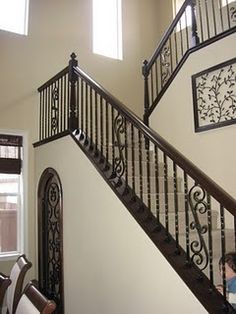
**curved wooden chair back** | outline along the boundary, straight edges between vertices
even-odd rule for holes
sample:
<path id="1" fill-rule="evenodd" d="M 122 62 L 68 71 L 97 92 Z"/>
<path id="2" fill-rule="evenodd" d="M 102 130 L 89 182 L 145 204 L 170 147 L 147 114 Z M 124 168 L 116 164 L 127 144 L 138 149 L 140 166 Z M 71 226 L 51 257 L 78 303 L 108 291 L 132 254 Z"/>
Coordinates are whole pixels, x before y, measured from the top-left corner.
<path id="1" fill-rule="evenodd" d="M 48 314 L 52 313 L 56 309 L 56 305 L 54 301 L 47 299 L 35 286 L 31 281 L 27 286 L 26 286 L 18 304 L 16 310 L 15 314 Z"/>
<path id="2" fill-rule="evenodd" d="M 2 273 L 0 273 L 0 313 L 2 313 L 3 302 L 6 291 L 8 287 L 11 283 L 11 282 L 10 278 Z"/>
<path id="3" fill-rule="evenodd" d="M 24 280 L 26 274 L 29 269 L 31 268 L 32 264 L 31 262 L 27 260 L 26 256 L 24 254 L 20 256 L 19 256 L 16 261 L 12 268 L 10 275 L 11 282 L 12 282 L 7 291 L 7 314 L 14 314 L 18 303 L 22 293 Z"/>

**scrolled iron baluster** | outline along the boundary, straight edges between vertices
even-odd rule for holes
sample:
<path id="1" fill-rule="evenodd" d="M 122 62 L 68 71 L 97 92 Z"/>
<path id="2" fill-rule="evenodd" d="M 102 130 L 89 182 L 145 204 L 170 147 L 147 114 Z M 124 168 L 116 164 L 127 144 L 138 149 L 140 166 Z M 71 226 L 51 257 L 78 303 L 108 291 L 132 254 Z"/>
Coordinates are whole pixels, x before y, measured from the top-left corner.
<path id="1" fill-rule="evenodd" d="M 201 270 L 205 270 L 209 263 L 208 252 L 207 247 L 203 235 L 207 232 L 208 228 L 206 225 L 201 226 L 199 219 L 199 214 L 205 214 L 207 211 L 207 202 L 205 201 L 206 193 L 204 189 L 200 185 L 195 184 L 190 190 L 188 194 L 190 207 L 193 215 L 194 221 L 190 224 L 190 228 L 197 231 L 198 236 L 199 240 L 193 240 L 191 244 L 190 243 L 190 248 L 193 254 L 190 261 L 194 262 Z"/>
<path id="2" fill-rule="evenodd" d="M 233 23 L 236 23 L 236 7 L 231 7 L 230 10 L 230 17 Z"/>
<path id="3" fill-rule="evenodd" d="M 59 122 L 59 110 L 58 106 L 59 94 L 58 87 L 55 87 L 52 92 L 52 100 L 53 104 L 51 108 L 52 112 L 51 113 L 51 128 L 55 135 L 55 133 L 58 128 Z"/>
<path id="4" fill-rule="evenodd" d="M 118 149 L 118 156 L 115 156 L 114 161 L 114 171 L 113 176 L 119 177 L 118 178 L 118 182 L 119 182 L 125 171 L 125 164 L 124 153 L 123 151 L 125 146 L 126 145 L 122 144 L 122 140 L 121 135 L 124 134 L 125 130 L 125 118 L 118 113 L 114 120 L 113 125 L 113 130 L 115 138 L 115 144 Z"/>
<path id="5" fill-rule="evenodd" d="M 161 54 L 161 58 L 162 74 L 161 73 L 162 86 L 164 86 L 169 78 L 171 74 L 171 70 L 170 69 L 171 65 L 170 58 L 171 53 L 170 48 L 169 46 L 165 46 L 162 51 Z"/>

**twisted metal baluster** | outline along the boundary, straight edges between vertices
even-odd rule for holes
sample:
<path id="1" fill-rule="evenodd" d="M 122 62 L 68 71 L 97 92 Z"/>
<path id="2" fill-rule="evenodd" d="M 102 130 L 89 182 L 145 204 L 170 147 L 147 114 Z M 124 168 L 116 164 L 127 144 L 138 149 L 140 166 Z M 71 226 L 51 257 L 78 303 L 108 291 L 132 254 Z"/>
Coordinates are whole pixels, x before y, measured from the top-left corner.
<path id="1" fill-rule="evenodd" d="M 190 246 L 193 253 L 191 260 L 197 264 L 202 271 L 203 270 L 207 268 L 209 260 L 207 247 L 204 239 L 203 236 L 207 231 L 207 229 L 208 229 L 206 225 L 201 225 L 199 220 L 198 213 L 203 214 L 207 212 L 207 204 L 205 201 L 206 194 L 202 187 L 198 185 L 195 182 L 195 185 L 190 189 L 189 194 L 189 201 L 194 220 L 190 225 L 190 226 L 192 230 L 196 230 L 198 235 L 199 241 L 198 240 L 194 240 L 191 244 Z M 202 254 L 205 254 L 205 264 L 204 261 L 204 255 Z M 203 265 L 201 269 L 200 267 L 201 265 Z"/>

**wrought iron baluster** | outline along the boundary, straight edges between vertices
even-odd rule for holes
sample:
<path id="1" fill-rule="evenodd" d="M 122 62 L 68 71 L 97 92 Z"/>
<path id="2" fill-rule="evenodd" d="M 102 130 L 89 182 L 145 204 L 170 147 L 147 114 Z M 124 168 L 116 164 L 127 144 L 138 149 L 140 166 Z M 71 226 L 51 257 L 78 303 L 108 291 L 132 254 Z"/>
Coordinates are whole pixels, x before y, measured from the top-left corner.
<path id="1" fill-rule="evenodd" d="M 154 78 L 153 73 L 154 69 L 152 68 L 150 72 L 150 88 L 151 100 L 152 104 L 154 100 Z"/>
<path id="2" fill-rule="evenodd" d="M 102 156 L 103 154 L 103 149 L 104 151 L 103 142 L 103 99 L 101 95 L 100 96 L 100 138 L 101 152 Z"/>
<path id="3" fill-rule="evenodd" d="M 98 96 L 96 90 L 95 92 L 95 154 L 97 154 L 98 146 Z"/>
<path id="4" fill-rule="evenodd" d="M 182 26 L 182 22 L 181 22 L 183 15 L 182 16 L 180 19 L 178 24 L 180 29 L 179 28 L 180 38 L 180 44 L 181 58 L 183 57 L 183 36 L 182 31 L 183 33 Z M 186 26 L 187 28 L 187 25 Z"/>
<path id="5" fill-rule="evenodd" d="M 88 110 L 89 112 L 88 105 L 89 107 L 88 100 L 88 85 L 89 84 L 85 83 L 85 135 L 86 139 L 85 143 L 88 144 L 88 135 L 89 137 L 88 130 Z"/>
<path id="6" fill-rule="evenodd" d="M 109 105 L 107 101 L 106 100 L 105 109 L 105 114 L 106 118 L 105 125 L 105 129 L 106 137 L 105 135 L 106 147 L 106 162 L 108 165 L 109 157 L 109 110 L 108 112 L 109 108 Z"/>
<path id="7" fill-rule="evenodd" d="M 154 154 L 155 170 L 155 205 L 155 211 L 157 223 L 159 226 L 160 222 L 160 202 L 159 185 L 159 159 L 158 152 L 158 148 L 155 144 L 154 150 Z"/>
<path id="8" fill-rule="evenodd" d="M 186 50 L 190 49 L 189 48 L 189 40 L 188 27 L 187 12 L 187 10 L 184 11 L 185 19 L 185 25 L 186 25 L 185 29 L 186 43 Z"/>
<path id="9" fill-rule="evenodd" d="M 228 0 L 226 0 L 226 4 L 227 18 L 228 29 L 232 28 L 231 27 L 230 18 L 229 5 Z"/>
<path id="10" fill-rule="evenodd" d="M 94 137 L 93 130 L 93 90 L 91 86 L 89 88 L 89 103 L 90 119 L 90 141 L 89 146 L 90 144 L 90 149 L 92 149 L 93 143 L 93 135 Z"/>
<path id="11" fill-rule="evenodd" d="M 68 87 L 67 80 L 67 76 L 64 76 L 63 80 L 64 82 L 63 86 L 64 85 L 63 101 L 64 105 L 63 112 L 63 123 L 64 121 L 63 127 L 64 125 L 64 130 L 66 130 L 67 129 L 66 124 L 66 122 L 67 118 L 66 120 L 67 115 L 66 117 L 67 106 L 64 104 L 67 104 L 67 97 L 68 99 L 67 90 L 67 85 Z"/>
<path id="12" fill-rule="evenodd" d="M 165 220 L 166 236 L 166 240 L 169 240 L 169 208 L 168 191 L 168 170 L 167 157 L 165 153 L 163 154 L 164 168 L 164 189 L 165 207 Z"/>
<path id="13" fill-rule="evenodd" d="M 143 201 L 143 167 L 142 163 L 143 165 L 142 154 L 142 148 L 141 133 L 139 129 L 138 132 L 138 153 L 139 169 L 139 192 L 141 200 Z"/>
<path id="14" fill-rule="evenodd" d="M 221 237 L 221 247 L 222 265 L 222 274 L 223 290 L 223 294 L 226 299 L 226 284 L 225 267 L 225 255 L 226 251 L 225 238 L 225 215 L 224 208 L 220 203 L 220 219 Z"/>
<path id="15" fill-rule="evenodd" d="M 84 127 L 84 82 L 81 78 L 81 89 L 80 93 L 81 101 L 80 108 L 81 106 L 81 128 L 83 135 L 85 130 Z"/>
<path id="16" fill-rule="evenodd" d="M 219 8 L 220 12 L 221 28 L 223 28 L 221 30 L 223 33 L 224 29 L 224 24 L 223 19 L 222 6 L 223 8 L 222 4 L 222 0 L 219 0 L 219 7 L 220 9 Z"/>
<path id="17" fill-rule="evenodd" d="M 129 157 L 128 150 L 128 146 L 127 129 L 127 120 L 128 119 L 124 118 L 124 148 L 125 154 L 124 152 L 125 161 L 124 159 L 125 165 L 124 177 L 125 179 L 125 192 L 128 191 L 128 184 L 129 186 L 128 177 L 128 161 Z"/>
<path id="18" fill-rule="evenodd" d="M 178 255 L 180 251 L 179 248 L 179 214 L 178 197 L 178 192 L 177 175 L 177 167 L 175 162 L 173 162 L 173 172 L 174 190 L 174 197 L 175 215 L 175 232 L 176 248 L 176 252 Z"/>
<path id="19" fill-rule="evenodd" d="M 216 24 L 216 20 L 215 7 L 215 3 L 214 5 L 215 1 L 213 0 L 211 0 L 211 4 L 213 15 L 213 20 L 214 34 L 215 36 L 217 33 Z"/>
<path id="20" fill-rule="evenodd" d="M 40 92 L 39 94 L 40 100 L 39 98 L 40 110 L 39 122 L 40 120 L 39 127 L 39 136 L 41 141 L 42 139 L 42 113 L 43 107 L 42 96 L 42 92 Z"/>
<path id="21" fill-rule="evenodd" d="M 126 170 L 126 166 L 124 152 L 124 145 L 122 142 L 122 136 L 124 135 L 125 129 L 125 120 L 123 116 L 118 112 L 114 120 L 113 125 L 114 135 L 116 139 L 116 147 L 118 151 L 118 153 L 115 157 L 114 164 L 115 165 L 114 170 L 114 174 L 117 179 L 117 185 L 119 186 L 121 183 L 121 179 L 124 174 Z"/>
<path id="22" fill-rule="evenodd" d="M 111 115 L 112 131 L 112 173 L 114 173 L 115 169 L 115 135 L 113 130 L 114 120 L 114 116 L 115 116 L 114 112 L 114 108 L 112 107 L 111 111 Z"/>
<path id="23" fill-rule="evenodd" d="M 147 199 L 147 205 L 150 210 L 151 210 L 151 188 L 150 171 L 150 150 L 146 148 L 145 150 L 146 152 L 146 174 L 147 174 L 146 179 L 147 189 L 146 187 Z M 149 148 L 150 146 L 150 142 L 148 138 L 145 138 L 145 143 L 147 143 L 147 147 Z"/>
<path id="24" fill-rule="evenodd" d="M 134 192 L 135 190 L 135 185 L 136 187 L 135 182 L 135 157 L 134 140 L 134 126 L 135 125 L 131 124 L 131 168 L 132 184 L 132 188 Z"/>
<path id="25" fill-rule="evenodd" d="M 178 48 L 177 37 L 176 32 L 177 34 L 177 30 L 175 27 L 174 34 L 174 39 L 175 53 L 175 68 L 178 64 Z"/>
<path id="26" fill-rule="evenodd" d="M 210 30 L 209 19 L 208 4 L 208 0 L 205 0 L 205 12 L 206 20 L 205 18 L 207 29 L 207 39 L 211 38 L 210 37 Z"/>
<path id="27" fill-rule="evenodd" d="M 66 130 L 63 127 L 63 106 L 65 106 L 65 104 L 63 102 L 63 77 L 61 77 L 59 81 L 60 86 L 59 91 L 60 89 L 60 132 L 62 132 Z"/>
<path id="28" fill-rule="evenodd" d="M 185 235 L 186 241 L 186 253 L 187 261 L 186 261 L 189 266 L 190 264 L 190 236 L 189 219 L 189 210 L 188 193 L 188 179 L 187 175 L 185 171 L 183 171 L 184 183 L 184 189 L 185 211 L 185 227 L 186 237 Z"/>
<path id="29" fill-rule="evenodd" d="M 208 243 L 209 261 L 209 272 L 210 278 L 209 278 L 212 284 L 214 283 L 213 265 L 213 254 L 212 229 L 212 215 L 211 200 L 210 196 L 207 192 L 207 214 L 208 232 Z"/>
<path id="30" fill-rule="evenodd" d="M 203 235 L 207 233 L 207 225 L 201 225 L 199 215 L 203 215 L 207 212 L 206 193 L 204 189 L 199 185 L 195 183 L 193 187 L 189 190 L 189 200 L 190 206 L 192 213 L 194 219 L 190 225 L 191 229 L 197 231 L 198 240 L 193 240 L 191 244 L 191 250 L 193 253 L 191 260 L 196 263 L 201 270 L 205 270 L 208 265 L 209 261 L 209 256 L 206 244 Z"/>
<path id="31" fill-rule="evenodd" d="M 154 68 L 156 80 L 155 85 L 155 91 L 156 89 L 155 97 L 158 95 L 159 91 L 159 72 L 158 70 L 157 59 L 154 64 Z"/>
<path id="32" fill-rule="evenodd" d="M 51 102 L 50 104 L 51 99 L 50 94 L 51 96 L 51 90 L 50 92 L 51 87 L 50 85 L 47 89 L 47 137 L 50 137 L 51 133 L 50 135 L 51 131 L 50 133 L 51 129 L 50 131 L 50 122 L 49 124 L 50 118 L 50 108 Z"/>
<path id="33" fill-rule="evenodd" d="M 199 19 L 200 30 L 201 36 L 201 41 L 199 42 L 203 42 L 204 40 L 204 33 L 203 20 L 202 7 L 201 0 L 199 0 L 201 1 L 197 0 L 198 5 Z M 198 33 L 199 35 L 199 31 L 198 29 Z"/>

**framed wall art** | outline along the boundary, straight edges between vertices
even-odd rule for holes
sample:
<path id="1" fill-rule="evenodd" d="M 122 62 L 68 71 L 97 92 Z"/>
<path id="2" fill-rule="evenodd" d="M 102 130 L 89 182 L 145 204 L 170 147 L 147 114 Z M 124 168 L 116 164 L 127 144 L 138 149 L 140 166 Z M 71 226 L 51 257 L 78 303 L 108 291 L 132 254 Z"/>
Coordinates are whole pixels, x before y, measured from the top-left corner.
<path id="1" fill-rule="evenodd" d="M 236 123 L 236 58 L 232 59 L 207 69 L 192 76 L 193 105 L 194 109 L 194 114 L 195 132 L 199 132 L 221 127 Z"/>

